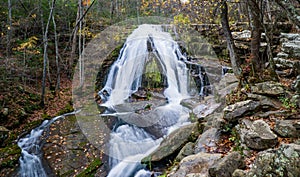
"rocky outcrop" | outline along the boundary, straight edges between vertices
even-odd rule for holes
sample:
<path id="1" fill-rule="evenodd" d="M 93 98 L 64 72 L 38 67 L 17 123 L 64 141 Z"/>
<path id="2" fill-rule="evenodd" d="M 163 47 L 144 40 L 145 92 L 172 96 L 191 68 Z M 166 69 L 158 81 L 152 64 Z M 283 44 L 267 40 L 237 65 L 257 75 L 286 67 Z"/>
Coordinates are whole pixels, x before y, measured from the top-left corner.
<path id="1" fill-rule="evenodd" d="M 150 161 L 154 166 L 156 162 L 157 163 L 161 161 L 167 161 L 170 157 L 175 155 L 179 152 L 182 147 L 184 147 L 187 142 L 191 141 L 195 141 L 195 140 L 199 135 L 200 134 L 199 129 L 199 124 L 197 123 L 192 123 L 194 124 L 187 125 L 174 131 L 163 140 L 158 148 L 148 156 L 143 159 L 142 158 L 142 163 L 149 164 Z"/>
<path id="2" fill-rule="evenodd" d="M 245 100 L 247 101 L 243 101 L 235 103 L 231 105 L 227 106 L 223 109 L 224 113 L 224 119 L 228 121 L 229 122 L 235 122 L 241 117 L 247 113 L 251 111 L 253 111 L 257 109 L 260 105 L 261 104 L 257 101 L 249 100 Z"/>
<path id="3" fill-rule="evenodd" d="M 58 176 L 72 176 L 80 174 L 84 176 L 95 173 L 100 166 L 102 162 L 100 158 L 100 150 L 95 147 L 90 143 L 82 132 L 76 120 L 76 116 L 68 116 L 64 118 L 66 119 L 58 120 L 52 124 L 49 128 L 49 133 L 45 132 L 45 136 L 47 136 L 47 139 L 43 148 L 44 154 L 44 158 L 47 162 L 47 164 L 53 173 Z M 90 170 L 90 172 L 84 170 L 85 168 Z"/>
<path id="4" fill-rule="evenodd" d="M 243 140 L 244 138 L 244 142 L 249 148 L 257 150 L 262 150 L 270 148 L 275 146 L 278 142 L 278 140 L 277 135 L 272 132 L 268 124 L 262 120 L 256 120 L 258 121 L 254 121 L 252 125 L 250 130 L 246 131 Z"/>
<path id="5" fill-rule="evenodd" d="M 285 89 L 283 85 L 282 84 L 277 82 L 269 81 L 270 82 L 266 82 L 258 83 L 251 87 L 251 92 L 255 94 L 267 95 L 270 96 L 277 96 L 285 93 Z"/>
<path id="6" fill-rule="evenodd" d="M 249 172 L 244 176 L 246 177 L 261 176 L 270 176 L 287 177 L 285 176 L 292 177 L 298 177 L 300 173 L 300 145 L 294 144 L 282 144 L 278 150 L 269 150 L 261 152 L 260 152 L 253 165 Z"/>
<path id="7" fill-rule="evenodd" d="M 282 137 L 295 138 L 300 137 L 300 120 L 277 120 L 275 126 L 274 131 L 279 135 Z"/>
<path id="8" fill-rule="evenodd" d="M 210 177 L 231 177 L 233 172 L 237 169 L 241 169 L 245 167 L 244 159 L 243 159 L 242 155 L 238 152 L 232 152 L 216 162 L 213 166 L 209 168 L 209 173 Z"/>
<path id="9" fill-rule="evenodd" d="M 208 170 L 215 162 L 221 158 L 222 154 L 214 154 L 204 153 L 202 152 L 197 154 L 188 156 L 181 160 L 177 169 L 176 169 L 167 176 L 171 177 L 175 177 L 192 176 L 208 176 Z"/>

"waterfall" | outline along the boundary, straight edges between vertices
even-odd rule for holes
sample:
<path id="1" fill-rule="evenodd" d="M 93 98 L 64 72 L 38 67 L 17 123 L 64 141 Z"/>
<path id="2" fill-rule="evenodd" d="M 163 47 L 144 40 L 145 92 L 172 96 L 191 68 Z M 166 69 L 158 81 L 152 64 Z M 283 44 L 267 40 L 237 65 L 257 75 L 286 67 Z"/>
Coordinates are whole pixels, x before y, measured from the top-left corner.
<path id="1" fill-rule="evenodd" d="M 21 156 L 19 160 L 20 164 L 20 167 L 19 176 L 24 177 L 47 177 L 47 174 L 43 166 L 42 161 L 42 141 L 41 137 L 45 129 L 46 129 L 54 122 L 59 119 L 61 119 L 65 117 L 66 116 L 74 114 L 78 112 L 72 112 L 66 114 L 55 117 L 54 118 L 50 120 L 46 120 L 39 126 L 34 129 L 31 130 L 31 132 L 18 140 L 18 145 L 21 149 Z"/>
<path id="2" fill-rule="evenodd" d="M 157 148 L 163 137 L 155 137 L 147 131 L 147 125 L 162 131 L 163 136 L 165 136 L 174 130 L 183 125 L 188 123 L 188 110 L 180 105 L 181 100 L 189 97 L 190 87 L 190 81 L 188 69 L 185 63 L 187 59 L 181 52 L 179 46 L 172 38 L 170 34 L 164 31 L 161 25 L 151 25 L 145 24 L 139 26 L 127 39 L 123 47 L 120 52 L 118 59 L 112 64 L 105 86 L 98 92 L 104 102 L 102 106 L 105 106 L 113 113 L 123 119 L 121 124 L 116 126 L 110 135 L 109 150 L 109 157 L 110 171 L 107 177 L 128 177 L 133 176 L 138 177 L 151 176 L 151 172 L 147 171 L 144 166 L 140 163 L 141 159 L 148 155 Z M 154 56 L 156 62 L 159 66 L 161 74 L 165 77 L 167 83 L 164 89 L 163 94 L 167 100 L 167 104 L 163 105 L 151 110 L 149 114 L 143 114 L 134 118 L 138 122 L 142 120 L 146 122 L 144 127 L 134 121 L 128 121 L 123 117 L 130 117 L 131 113 L 126 112 L 118 112 L 119 105 L 126 104 L 133 93 L 137 92 L 143 82 L 143 76 L 147 62 L 152 59 L 150 55 Z M 150 121 L 153 125 L 149 125 Z"/>

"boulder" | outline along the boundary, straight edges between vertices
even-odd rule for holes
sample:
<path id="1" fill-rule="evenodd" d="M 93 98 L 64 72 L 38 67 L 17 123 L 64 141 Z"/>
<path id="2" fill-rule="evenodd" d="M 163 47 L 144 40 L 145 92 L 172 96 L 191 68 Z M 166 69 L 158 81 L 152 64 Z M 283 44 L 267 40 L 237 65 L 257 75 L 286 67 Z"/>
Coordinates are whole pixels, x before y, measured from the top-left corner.
<path id="1" fill-rule="evenodd" d="M 223 118 L 223 114 L 221 113 L 214 113 L 210 115 L 205 117 L 204 120 L 206 122 L 204 127 L 204 131 L 205 131 L 211 128 L 221 129 L 225 124 L 226 123 L 224 119 Z"/>
<path id="2" fill-rule="evenodd" d="M 239 152 L 232 152 L 216 162 L 213 166 L 209 168 L 209 173 L 210 177 L 231 177 L 233 172 L 237 169 L 246 167 L 245 166 L 244 160 L 243 158 Z"/>
<path id="3" fill-rule="evenodd" d="M 300 120 L 277 120 L 275 126 L 274 131 L 278 134 L 283 137 L 294 138 L 300 137 Z"/>
<path id="4" fill-rule="evenodd" d="M 218 142 L 220 133 L 217 128 L 211 128 L 207 130 L 196 140 L 194 152 L 195 154 L 201 152 L 210 152 L 216 149 L 217 147 L 216 143 Z"/>
<path id="5" fill-rule="evenodd" d="M 226 106 L 223 110 L 224 112 L 224 119 L 228 121 L 229 122 L 235 122 L 241 117 L 247 113 L 255 110 L 260 106 L 260 102 L 251 100 L 245 100 L 247 101 L 243 101 L 235 103 L 231 105 Z"/>
<path id="6" fill-rule="evenodd" d="M 293 177 L 298 177 L 300 173 L 300 145 L 294 144 L 283 144 L 276 150 L 270 150 L 264 151 L 259 153 L 254 163 L 249 171 L 246 175 L 246 177 L 260 176 Z"/>
<path id="7" fill-rule="evenodd" d="M 176 130 L 169 135 L 163 140 L 158 148 L 148 156 L 143 159 L 142 158 L 142 163 L 149 164 L 149 162 L 154 165 L 159 162 L 165 160 L 167 160 L 171 156 L 177 153 L 186 143 L 192 140 L 196 140 L 194 139 L 199 136 L 200 132 L 198 130 L 199 123 L 194 123 L 182 127 Z"/>
<path id="8" fill-rule="evenodd" d="M 277 135 L 272 132 L 268 124 L 262 120 L 257 120 L 253 122 L 253 123 L 250 130 L 247 131 L 243 137 L 246 146 L 252 149 L 258 150 L 262 150 L 270 148 L 275 146 L 278 142 L 278 140 Z"/>
<path id="9" fill-rule="evenodd" d="M 295 81 L 293 81 L 292 85 L 292 89 L 296 91 L 296 93 L 300 94 L 300 75 L 298 75 Z"/>
<path id="10" fill-rule="evenodd" d="M 258 83 L 257 84 L 251 87 L 251 89 L 252 93 L 264 95 L 273 96 L 278 96 L 285 93 L 285 89 L 283 85 L 281 83 L 270 81 L 266 82 Z"/>
<path id="11" fill-rule="evenodd" d="M 175 160 L 179 162 L 180 161 L 185 157 L 193 154 L 194 152 L 194 148 L 195 144 L 191 142 L 188 142 L 180 151 L 175 159 Z"/>
<path id="12" fill-rule="evenodd" d="M 177 177 L 192 176 L 196 177 L 197 176 L 208 176 L 208 170 L 216 161 L 222 157 L 222 154 L 213 154 L 200 152 L 200 153 L 193 155 L 188 156 L 181 160 L 179 164 L 178 169 L 174 172 L 168 175 L 170 177 Z"/>
<path id="13" fill-rule="evenodd" d="M 9 130 L 6 128 L 2 126 L 0 126 L 0 147 L 6 146 L 4 144 L 5 140 L 9 137 Z"/>

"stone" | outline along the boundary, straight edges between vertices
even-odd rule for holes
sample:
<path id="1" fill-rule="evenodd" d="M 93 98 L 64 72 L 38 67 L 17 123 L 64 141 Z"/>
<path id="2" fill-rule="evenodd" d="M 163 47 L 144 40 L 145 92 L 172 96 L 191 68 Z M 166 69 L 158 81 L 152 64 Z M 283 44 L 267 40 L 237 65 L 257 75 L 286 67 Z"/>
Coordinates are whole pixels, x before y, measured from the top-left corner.
<path id="1" fill-rule="evenodd" d="M 299 109 L 300 107 L 300 94 L 296 94 L 298 95 L 294 95 L 291 99 L 290 102 L 295 104 Z"/>
<path id="2" fill-rule="evenodd" d="M 276 57 L 273 59 L 275 64 L 276 64 L 277 69 L 283 69 L 281 70 L 288 69 L 292 69 L 293 74 L 300 74 L 300 62 L 299 60 L 295 60 L 285 59 L 280 57 Z"/>
<path id="3" fill-rule="evenodd" d="M 228 121 L 229 122 L 235 122 L 241 117 L 247 113 L 251 112 L 249 111 L 254 111 L 260 106 L 260 102 L 251 100 L 245 100 L 247 101 L 243 101 L 235 103 L 231 105 L 226 106 L 223 110 L 224 114 L 224 119 Z"/>
<path id="4" fill-rule="evenodd" d="M 296 91 L 296 93 L 300 94 L 300 75 L 298 75 L 295 81 L 293 81 L 292 85 L 292 89 Z"/>
<path id="5" fill-rule="evenodd" d="M 246 177 L 260 176 L 293 177 L 298 177 L 300 173 L 300 145 L 294 144 L 283 144 L 276 150 L 268 150 L 260 152 L 256 158 L 255 162 L 254 163 L 249 171 L 246 175 Z"/>
<path id="6" fill-rule="evenodd" d="M 152 166 L 159 162 L 168 158 L 172 155 L 177 154 L 180 149 L 184 147 L 185 144 L 191 140 L 195 139 L 195 137 L 198 137 L 200 133 L 199 134 L 198 128 L 199 124 L 198 123 L 194 123 L 182 127 L 176 130 L 169 135 L 164 139 L 156 150 L 142 160 L 142 163 L 146 164 L 150 164 L 148 163 L 151 162 Z"/>
<path id="7" fill-rule="evenodd" d="M 188 142 L 180 151 L 175 159 L 175 160 L 179 162 L 180 161 L 185 157 L 190 155 L 194 154 L 194 148 L 195 144 L 191 142 Z"/>
<path id="8" fill-rule="evenodd" d="M 223 98 L 232 91 L 238 86 L 238 80 L 234 74 L 232 73 L 226 73 L 221 79 L 219 83 L 214 84 L 215 90 L 214 89 L 214 94 L 216 94 L 220 97 L 219 100 Z"/>
<path id="9" fill-rule="evenodd" d="M 6 145 L 4 144 L 5 140 L 9 137 L 9 131 L 6 127 L 0 126 L 0 147 L 4 147 Z"/>
<path id="10" fill-rule="evenodd" d="M 281 83 L 270 81 L 266 82 L 258 83 L 257 84 L 251 87 L 251 89 L 252 93 L 257 94 L 272 96 L 277 96 L 281 95 L 285 93 L 285 89 L 283 85 Z"/>
<path id="11" fill-rule="evenodd" d="M 196 140 L 194 152 L 195 154 L 201 152 L 209 152 L 215 150 L 217 147 L 216 143 L 217 143 L 219 139 L 220 133 L 217 128 L 211 128 L 207 130 Z"/>
<path id="12" fill-rule="evenodd" d="M 300 137 L 300 120 L 277 120 L 274 129 L 274 131 L 278 134 L 283 137 L 291 138 L 295 138 Z"/>
<path id="13" fill-rule="evenodd" d="M 237 169 L 232 173 L 232 177 L 245 177 L 246 173 L 242 170 L 241 169 Z"/>
<path id="14" fill-rule="evenodd" d="M 208 176 L 208 170 L 216 161 L 222 157 L 222 154 L 213 154 L 200 152 L 200 153 L 193 155 L 188 156 L 183 159 L 180 161 L 178 169 L 174 172 L 168 175 L 170 177 L 182 177 L 191 175 L 193 176 L 197 176 L 201 177 Z"/>
<path id="15" fill-rule="evenodd" d="M 205 117 L 204 120 L 206 122 L 204 127 L 204 131 L 205 131 L 211 128 L 221 129 L 226 123 L 224 119 L 223 118 L 223 114 L 221 113 L 214 113 L 210 115 Z"/>
<path id="16" fill-rule="evenodd" d="M 252 149 L 258 150 L 262 150 L 270 148 L 275 146 L 278 142 L 278 140 L 277 135 L 272 132 L 268 124 L 262 120 L 257 120 L 253 122 L 253 123 L 250 130 L 247 131 L 244 136 L 244 142 L 246 145 L 248 147 Z"/>
<path id="17" fill-rule="evenodd" d="M 9 109 L 7 108 L 3 108 L 2 113 L 4 116 L 8 116 L 9 112 Z"/>
<path id="18" fill-rule="evenodd" d="M 239 152 L 232 152 L 219 160 L 211 167 L 209 169 L 209 173 L 210 177 L 231 177 L 233 172 L 237 169 L 241 168 L 240 169 L 245 167 L 244 159 L 243 158 Z"/>

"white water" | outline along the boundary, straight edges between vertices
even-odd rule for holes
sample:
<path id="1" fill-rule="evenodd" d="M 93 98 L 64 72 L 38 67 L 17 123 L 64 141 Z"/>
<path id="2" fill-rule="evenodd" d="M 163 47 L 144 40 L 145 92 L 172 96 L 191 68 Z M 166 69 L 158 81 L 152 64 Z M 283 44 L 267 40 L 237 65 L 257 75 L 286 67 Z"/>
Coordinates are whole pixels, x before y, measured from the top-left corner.
<path id="1" fill-rule="evenodd" d="M 189 79 L 188 70 L 184 62 L 186 59 L 181 53 L 178 44 L 174 41 L 169 33 L 164 32 L 160 25 L 149 25 L 145 24 L 139 26 L 128 38 L 121 51 L 119 57 L 112 66 L 107 79 L 106 85 L 99 93 L 102 99 L 106 101 L 103 105 L 111 109 L 116 105 L 124 103 L 126 99 L 130 97 L 132 93 L 136 92 L 141 85 L 143 72 L 145 71 L 145 66 L 148 60 L 149 52 L 153 53 L 161 67 L 161 73 L 166 76 L 168 84 L 164 91 L 164 95 L 168 100 L 168 104 L 154 110 L 158 112 L 156 120 L 151 122 L 163 122 L 168 121 L 165 127 L 167 134 L 186 123 L 188 118 L 188 111 L 180 105 L 180 101 L 184 98 L 189 97 Z M 111 169 L 107 177 L 147 177 L 151 176 L 151 172 L 145 170 L 143 165 L 140 163 L 141 159 L 147 156 L 157 148 L 163 138 L 155 139 L 143 129 L 133 125 L 125 124 L 115 128 L 111 134 L 109 154 L 110 158 L 110 165 Z M 151 44 L 151 48 L 149 51 L 149 44 Z"/>
<path id="2" fill-rule="evenodd" d="M 21 149 L 21 156 L 19 160 L 20 162 L 20 167 L 19 176 L 24 177 L 47 177 L 47 174 L 43 166 L 41 158 L 42 156 L 42 145 L 41 147 L 42 142 L 41 137 L 45 129 L 51 125 L 51 124 L 57 120 L 65 117 L 66 116 L 71 115 L 76 113 L 78 112 L 71 112 L 73 113 L 69 113 L 52 118 L 54 119 L 49 120 L 45 120 L 41 125 L 36 128 L 31 130 L 31 132 L 24 137 L 19 139 L 18 144 L 18 145 Z"/>

